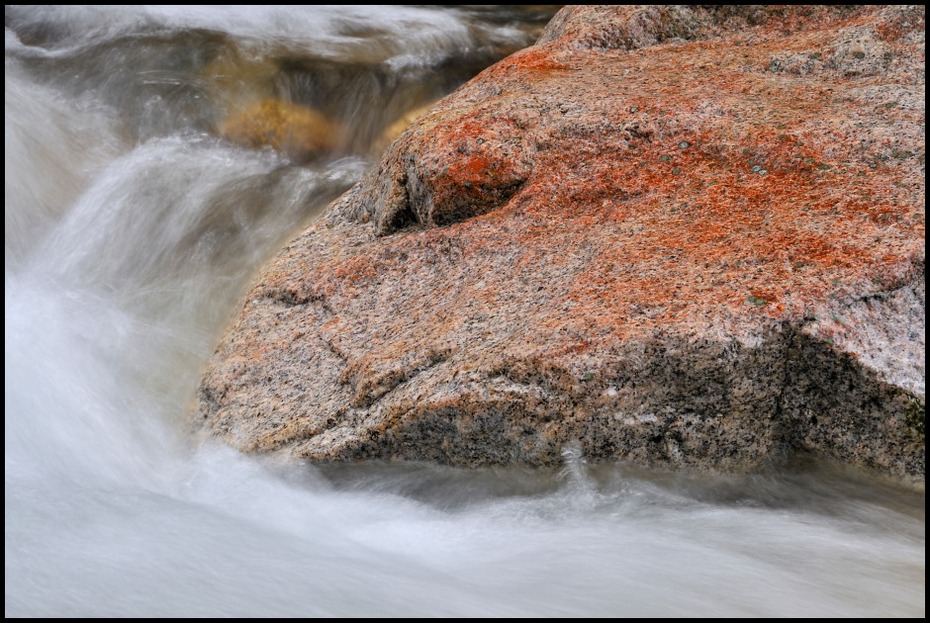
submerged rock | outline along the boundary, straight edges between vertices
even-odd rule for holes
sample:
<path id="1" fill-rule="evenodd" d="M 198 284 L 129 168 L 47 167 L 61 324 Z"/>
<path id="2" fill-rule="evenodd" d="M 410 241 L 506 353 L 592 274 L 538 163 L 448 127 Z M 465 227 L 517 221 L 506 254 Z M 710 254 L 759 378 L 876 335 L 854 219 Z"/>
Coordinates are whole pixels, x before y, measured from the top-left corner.
<path id="1" fill-rule="evenodd" d="M 244 452 L 280 451 L 319 461 L 374 459 L 428 460 L 460 465 L 558 463 L 565 450 L 647 466 L 743 471 L 777 463 L 797 452 L 808 452 L 920 482 L 924 473 L 924 8 L 915 7 L 635 7 L 571 6 L 558 13 L 537 44 L 491 67 L 421 116 L 385 153 L 378 168 L 333 204 L 322 219 L 294 239 L 262 272 L 201 381 L 198 423 Z"/>
<path id="2" fill-rule="evenodd" d="M 380 134 L 371 147 L 372 154 L 377 155 L 382 154 L 392 142 L 416 120 L 430 110 L 433 104 L 431 103 L 424 105 L 415 107 L 407 111 L 387 126 Z"/>
<path id="3" fill-rule="evenodd" d="M 302 161 L 331 152 L 338 147 L 341 132 L 339 126 L 314 108 L 270 98 L 256 102 L 230 114 L 220 125 L 219 135 L 242 146 L 253 148 L 269 146 L 298 161 Z"/>

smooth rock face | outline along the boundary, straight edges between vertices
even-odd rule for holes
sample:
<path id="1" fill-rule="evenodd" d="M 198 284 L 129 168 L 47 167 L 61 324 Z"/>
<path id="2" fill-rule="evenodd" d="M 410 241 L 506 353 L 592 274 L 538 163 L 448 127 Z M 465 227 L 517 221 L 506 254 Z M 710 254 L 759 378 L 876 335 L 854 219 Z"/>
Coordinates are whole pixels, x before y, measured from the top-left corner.
<path id="1" fill-rule="evenodd" d="M 564 451 L 647 466 L 742 471 L 777 463 L 800 450 L 922 482 L 924 471 L 924 8 L 914 7 L 637 7 L 571 6 L 557 14 L 537 44 L 496 64 L 434 106 L 392 144 L 375 170 L 331 206 L 322 220 L 299 235 L 261 274 L 203 376 L 197 422 L 244 452 L 280 451 L 320 461 L 379 459 L 430 460 L 459 465 L 559 463 Z"/>

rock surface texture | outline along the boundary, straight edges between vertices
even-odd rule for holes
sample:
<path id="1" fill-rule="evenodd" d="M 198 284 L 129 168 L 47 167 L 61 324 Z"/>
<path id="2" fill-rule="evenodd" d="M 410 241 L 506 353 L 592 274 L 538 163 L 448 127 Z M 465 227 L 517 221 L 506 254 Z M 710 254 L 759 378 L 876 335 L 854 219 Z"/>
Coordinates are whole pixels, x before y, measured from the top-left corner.
<path id="1" fill-rule="evenodd" d="M 391 145 L 374 171 L 329 207 L 324 217 L 293 240 L 260 274 L 204 375 L 196 418 L 199 426 L 246 452 L 280 451 L 318 461 L 425 460 L 460 465 L 557 464 L 565 451 L 643 466 L 719 471 L 758 469 L 803 451 L 921 483 L 924 477 L 925 289 L 924 209 L 925 9 L 912 6 L 820 7 L 570 6 L 555 16 L 538 43 L 503 60 L 436 104 Z"/>

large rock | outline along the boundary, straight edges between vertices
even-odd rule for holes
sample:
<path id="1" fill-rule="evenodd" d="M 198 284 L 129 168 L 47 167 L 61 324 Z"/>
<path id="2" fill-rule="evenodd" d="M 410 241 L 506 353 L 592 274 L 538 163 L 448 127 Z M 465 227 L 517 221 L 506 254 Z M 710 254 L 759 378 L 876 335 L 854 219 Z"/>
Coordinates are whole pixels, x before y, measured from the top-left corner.
<path id="1" fill-rule="evenodd" d="M 429 460 L 458 465 L 558 463 L 564 451 L 649 466 L 715 470 L 753 470 L 805 451 L 920 482 L 924 473 L 924 8 L 914 7 L 571 7 L 558 14 L 537 44 L 491 67 L 424 114 L 388 148 L 378 168 L 331 206 L 323 219 L 293 240 L 260 276 L 205 372 L 197 417 L 205 429 L 247 452 L 281 451 L 320 461 L 375 459 Z"/>

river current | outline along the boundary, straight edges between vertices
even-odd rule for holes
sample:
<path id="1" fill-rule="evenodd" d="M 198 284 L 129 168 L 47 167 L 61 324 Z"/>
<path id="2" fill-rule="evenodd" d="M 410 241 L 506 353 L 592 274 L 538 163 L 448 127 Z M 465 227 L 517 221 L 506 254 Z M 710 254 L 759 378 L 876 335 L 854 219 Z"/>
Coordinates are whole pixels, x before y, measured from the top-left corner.
<path id="1" fill-rule="evenodd" d="M 556 7 L 458 6 L 150 6 L 104 7 L 6 6 L 5 17 L 5 616 L 798 616 L 925 616 L 925 494 L 826 465 L 802 465 L 776 473 L 716 477 L 642 472 L 567 457 L 563 468 L 459 470 L 432 465 L 313 466 L 242 455 L 218 443 L 191 439 L 187 424 L 201 370 L 259 266 L 376 162 L 386 128 L 406 113 L 443 96 L 491 63 L 533 42 Z M 333 149 L 309 156 L 238 142 L 218 131 L 236 111 L 269 99 L 317 111 L 340 128 Z"/>

